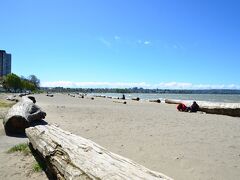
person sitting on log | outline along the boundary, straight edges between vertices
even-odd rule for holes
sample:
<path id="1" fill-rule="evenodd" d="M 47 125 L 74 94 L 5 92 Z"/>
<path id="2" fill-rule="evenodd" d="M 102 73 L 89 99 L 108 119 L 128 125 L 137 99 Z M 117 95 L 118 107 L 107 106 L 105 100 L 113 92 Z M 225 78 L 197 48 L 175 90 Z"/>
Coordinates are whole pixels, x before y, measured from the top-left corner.
<path id="1" fill-rule="evenodd" d="M 199 106 L 196 102 L 195 100 L 191 106 L 190 105 L 189 111 L 192 112 L 197 112 L 199 110 Z"/>
<path id="2" fill-rule="evenodd" d="M 181 103 L 180 104 L 179 103 L 177 107 L 178 111 L 180 111 L 184 112 L 188 111 L 188 108 L 185 104 Z"/>

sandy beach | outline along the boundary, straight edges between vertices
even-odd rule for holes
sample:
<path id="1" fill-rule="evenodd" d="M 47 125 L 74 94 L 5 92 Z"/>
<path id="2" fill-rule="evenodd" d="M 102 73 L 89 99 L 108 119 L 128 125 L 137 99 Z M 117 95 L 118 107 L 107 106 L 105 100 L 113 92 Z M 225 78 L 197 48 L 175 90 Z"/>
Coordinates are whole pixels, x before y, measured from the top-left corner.
<path id="1" fill-rule="evenodd" d="M 111 151 L 131 159 L 153 170 L 161 172 L 175 179 L 183 180 L 190 179 L 226 179 L 237 180 L 240 176 L 240 118 L 220 115 L 197 113 L 190 113 L 178 112 L 175 105 L 153 103 L 147 102 L 127 100 L 127 104 L 115 103 L 116 100 L 104 98 L 84 99 L 61 94 L 55 94 L 54 97 L 47 97 L 45 94 L 35 95 L 38 104 L 47 114 L 46 121 L 50 123 L 58 124 L 63 129 L 92 140 Z M 24 158 L 17 154 L 11 155 L 5 153 L 10 147 L 21 142 L 27 142 L 26 138 L 7 137 L 4 133 L 2 123 L 0 129 L 0 179 L 47 179 L 44 174 L 29 173 L 31 168 L 27 165 L 23 166 L 22 162 L 29 164 L 32 159 Z M 2 114 L 5 111 L 1 110 Z"/>

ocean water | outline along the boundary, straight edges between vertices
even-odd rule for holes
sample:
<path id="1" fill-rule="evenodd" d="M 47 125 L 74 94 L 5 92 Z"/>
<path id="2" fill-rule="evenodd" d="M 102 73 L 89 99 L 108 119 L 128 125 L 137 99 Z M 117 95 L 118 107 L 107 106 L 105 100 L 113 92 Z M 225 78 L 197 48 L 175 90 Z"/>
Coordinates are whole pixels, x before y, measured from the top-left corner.
<path id="1" fill-rule="evenodd" d="M 159 99 L 163 101 L 163 100 L 168 99 L 185 100 L 202 101 L 215 102 L 234 103 L 240 103 L 240 95 L 238 94 L 154 94 L 136 93 L 132 93 L 130 94 L 125 94 L 126 99 L 130 99 L 133 98 L 138 97 L 143 100 L 155 99 Z M 114 97 L 122 97 L 123 94 L 117 93 L 105 93 L 99 94 L 101 93 L 96 93 L 93 95 L 102 95 Z"/>

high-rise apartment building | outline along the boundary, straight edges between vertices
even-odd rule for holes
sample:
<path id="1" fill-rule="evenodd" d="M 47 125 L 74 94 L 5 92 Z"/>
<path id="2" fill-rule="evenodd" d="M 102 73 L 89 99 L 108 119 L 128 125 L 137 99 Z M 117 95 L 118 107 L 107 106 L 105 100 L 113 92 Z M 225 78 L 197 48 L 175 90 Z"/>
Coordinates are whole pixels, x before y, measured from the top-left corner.
<path id="1" fill-rule="evenodd" d="M 11 73 L 11 54 L 6 53 L 6 51 L 2 50 L 0 50 L 0 77 L 5 76 L 6 76 L 6 75 Z"/>

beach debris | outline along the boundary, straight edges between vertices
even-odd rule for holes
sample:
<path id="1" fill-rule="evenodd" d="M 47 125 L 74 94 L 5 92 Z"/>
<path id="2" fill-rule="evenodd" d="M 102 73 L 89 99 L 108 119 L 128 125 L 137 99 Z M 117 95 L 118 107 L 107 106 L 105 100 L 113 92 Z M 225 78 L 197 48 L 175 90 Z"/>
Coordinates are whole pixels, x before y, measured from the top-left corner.
<path id="1" fill-rule="evenodd" d="M 106 98 L 106 96 L 104 95 L 95 95 L 95 97 Z"/>
<path id="2" fill-rule="evenodd" d="M 127 104 L 127 102 L 125 101 L 112 101 L 115 103 Z"/>
<path id="3" fill-rule="evenodd" d="M 26 134 L 29 139 L 31 148 L 39 154 L 39 158 L 46 164 L 48 170 L 47 173 L 52 177 L 59 179 L 96 179 L 100 180 L 125 179 L 143 179 L 166 180 L 171 180 L 173 179 L 161 173 L 153 171 L 131 160 L 111 152 L 92 141 L 63 130 L 53 125 L 38 125 L 40 126 L 31 127 L 26 129 Z"/>
<path id="4" fill-rule="evenodd" d="M 54 97 L 54 95 L 52 94 L 47 94 L 46 96 L 50 97 Z"/>
<path id="5" fill-rule="evenodd" d="M 140 101 L 140 98 L 138 97 L 134 98 L 132 98 L 132 100 L 139 101 Z"/>
<path id="6" fill-rule="evenodd" d="M 26 96 L 28 94 L 24 93 L 20 93 L 19 96 L 20 97 Z"/>
<path id="7" fill-rule="evenodd" d="M 149 100 L 149 102 L 152 102 L 161 103 L 161 100 L 159 99 L 155 99 L 157 100 Z"/>
<path id="8" fill-rule="evenodd" d="M 6 99 L 6 100 L 11 101 L 19 102 L 18 101 L 20 100 L 15 96 L 17 95 L 10 95 L 12 96 L 8 96 Z"/>
<path id="9" fill-rule="evenodd" d="M 33 102 L 37 102 L 36 101 L 34 97 L 22 97 L 21 101 L 20 101 L 16 104 L 10 108 L 3 121 L 4 128 L 7 135 L 10 134 L 19 134 L 24 133 L 26 128 L 30 126 L 31 123 L 35 121 L 44 119 L 46 115 L 46 113 L 45 112 L 41 110 L 42 109 Z"/>

